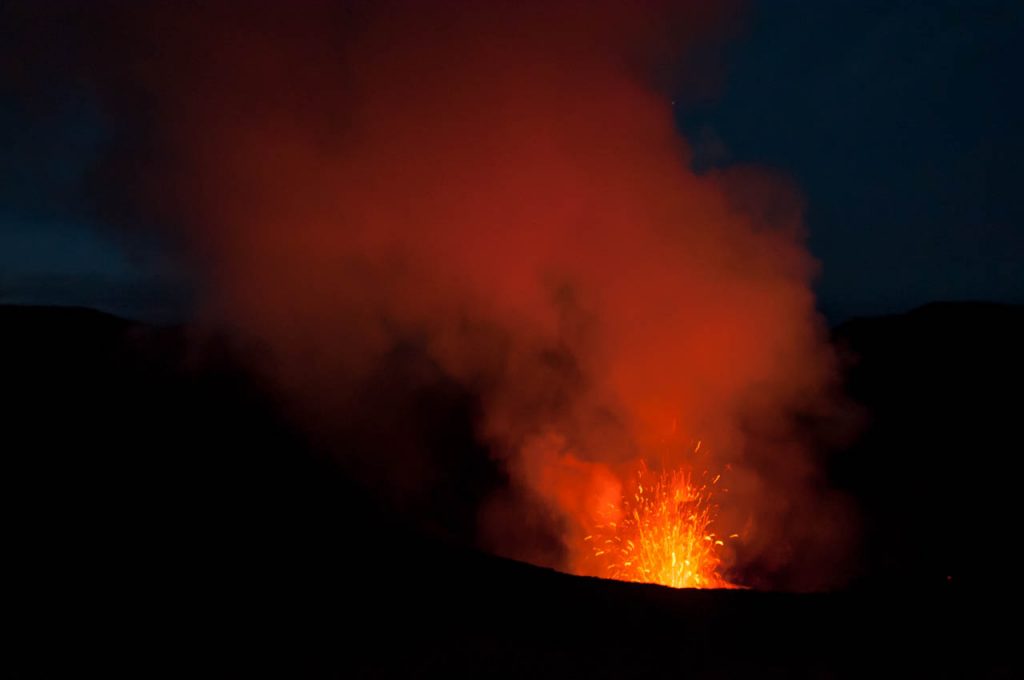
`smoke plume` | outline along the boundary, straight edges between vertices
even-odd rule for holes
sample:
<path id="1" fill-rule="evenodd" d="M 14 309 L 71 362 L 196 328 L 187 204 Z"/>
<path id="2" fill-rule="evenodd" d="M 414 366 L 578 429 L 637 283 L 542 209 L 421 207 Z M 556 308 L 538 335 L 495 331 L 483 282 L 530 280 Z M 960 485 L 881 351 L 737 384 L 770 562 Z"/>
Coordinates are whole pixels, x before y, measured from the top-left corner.
<path id="1" fill-rule="evenodd" d="M 202 273 L 206 312 L 271 348 L 277 377 L 307 426 L 325 440 L 376 419 L 389 426 L 364 427 L 360 446 L 341 446 L 337 455 L 391 491 L 428 488 L 440 478 L 415 438 L 384 431 L 404 425 L 393 413 L 413 411 L 400 386 L 378 387 L 396 356 L 411 348 L 429 364 L 411 382 L 448 384 L 473 397 L 475 452 L 500 471 L 502 482 L 469 509 L 478 544 L 496 553 L 581 572 L 580 540 L 597 508 L 614 501 L 638 460 L 663 470 L 687 465 L 723 474 L 719 533 L 740 533 L 741 545 L 727 548 L 729 569 L 781 573 L 794 561 L 806 565 L 779 579 L 785 586 L 818 587 L 835 577 L 832 546 L 844 516 L 841 504 L 820 488 L 820 471 L 791 415 L 819 411 L 830 387 L 831 357 L 809 284 L 817 268 L 802 242 L 802 205 L 798 191 L 782 178 L 752 167 L 694 173 L 666 85 L 703 82 L 687 57 L 730 29 L 733 13 L 700 8 L 706 3 L 520 2 L 416 3 L 171 3 L 121 11 L 115 23 L 134 56 L 119 67 L 157 140 L 143 193 L 152 212 L 178 231 Z"/>

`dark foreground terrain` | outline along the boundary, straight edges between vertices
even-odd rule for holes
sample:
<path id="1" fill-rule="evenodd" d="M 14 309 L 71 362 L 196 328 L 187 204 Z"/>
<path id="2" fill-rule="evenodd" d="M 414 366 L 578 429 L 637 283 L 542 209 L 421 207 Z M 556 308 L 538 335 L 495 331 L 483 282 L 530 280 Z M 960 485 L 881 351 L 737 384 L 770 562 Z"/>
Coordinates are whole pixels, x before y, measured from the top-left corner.
<path id="1" fill-rule="evenodd" d="M 572 577 L 476 553 L 453 531 L 420 531 L 406 516 L 389 513 L 286 420 L 268 385 L 249 369 L 261 351 L 187 329 L 147 327 L 87 310 L 0 307 L 0 360 L 5 498 L 9 516 L 4 553 L 15 635 L 9 640 L 28 676 L 53 677 L 57 669 L 126 671 L 135 675 L 413 676 L 666 677 L 1019 677 L 1020 588 L 1014 580 L 1020 516 L 1016 465 L 1020 444 L 1022 309 L 987 305 L 935 305 L 898 317 L 854 321 L 836 330 L 849 391 L 867 414 L 862 436 L 834 457 L 832 479 L 857 501 L 864 523 L 863 544 L 847 590 L 822 595 L 743 591 L 690 592 Z"/>

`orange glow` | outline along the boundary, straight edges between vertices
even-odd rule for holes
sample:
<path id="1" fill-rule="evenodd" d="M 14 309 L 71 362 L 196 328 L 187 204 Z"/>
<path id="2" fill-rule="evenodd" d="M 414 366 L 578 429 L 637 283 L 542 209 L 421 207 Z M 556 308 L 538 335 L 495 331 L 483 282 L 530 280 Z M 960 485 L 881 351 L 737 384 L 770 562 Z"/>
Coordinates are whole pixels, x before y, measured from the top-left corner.
<path id="1" fill-rule="evenodd" d="M 692 448 L 674 446 L 652 453 L 659 464 L 656 468 L 642 459 L 631 459 L 617 465 L 584 459 L 563 437 L 551 433 L 533 440 L 521 451 L 519 471 L 550 508 L 557 511 L 564 525 L 563 540 L 568 553 L 564 568 L 574 574 L 626 581 L 652 583 L 678 588 L 736 588 L 723 577 L 729 551 L 728 543 L 740 536 L 719 537 L 716 524 L 718 504 L 729 490 L 720 485 L 722 476 L 707 469 L 714 464 L 701 454 L 708 451 L 699 440 Z"/>
<path id="2" fill-rule="evenodd" d="M 607 519 L 584 538 L 592 550 L 590 560 L 593 575 L 624 581 L 653 583 L 678 588 L 727 588 L 734 587 L 721 577 L 722 559 L 719 553 L 725 542 L 713 533 L 714 513 L 713 492 L 719 480 L 717 475 L 706 483 L 698 484 L 684 468 L 655 474 L 642 462 L 631 491 L 623 496 L 620 503 L 607 507 Z"/>
<path id="3" fill-rule="evenodd" d="M 686 587 L 725 587 L 724 574 L 776 572 L 794 555 L 833 554 L 837 503 L 823 498 L 813 459 L 790 421 L 793 415 L 814 412 L 832 388 L 834 359 L 810 284 L 818 266 L 803 244 L 803 201 L 792 180 L 752 166 L 693 169 L 707 143 L 692 148 L 676 129 L 678 110 L 664 92 L 669 65 L 701 65 L 718 35 L 730 33 L 735 13 L 728 2 L 552 2 L 512 2 L 264 3 L 242 14 L 209 2 L 194 11 L 148 10 L 137 17 L 141 86 L 152 102 L 161 166 L 153 181 L 155 223 L 182 226 L 181 243 L 196 261 L 199 303 L 213 324 L 266 349 L 266 371 L 293 417 L 366 486 L 428 526 L 446 529 L 495 554 L 579 574 Z M 472 405 L 474 444 L 442 456 L 450 434 L 463 443 L 462 398 L 448 423 L 447 403 L 457 393 Z M 704 95 L 715 75 L 688 71 L 684 80 Z M 734 464 L 728 496 L 712 479 L 727 461 Z M 437 389 L 440 418 L 416 405 Z M 744 550 L 738 555 L 724 536 L 741 529 Z M 430 414 L 406 427 L 406 413 Z"/>

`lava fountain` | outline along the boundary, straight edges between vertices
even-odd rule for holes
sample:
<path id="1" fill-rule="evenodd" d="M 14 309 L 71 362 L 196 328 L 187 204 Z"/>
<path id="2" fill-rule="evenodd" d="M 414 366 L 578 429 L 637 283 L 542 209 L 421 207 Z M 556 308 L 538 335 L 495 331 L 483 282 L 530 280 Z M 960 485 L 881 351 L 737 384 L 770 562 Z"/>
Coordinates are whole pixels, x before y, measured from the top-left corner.
<path id="1" fill-rule="evenodd" d="M 709 482 L 701 483 L 683 468 L 658 473 L 650 470 L 645 462 L 641 462 L 631 490 L 623 496 L 619 505 L 606 507 L 606 519 L 594 527 L 594 531 L 583 539 L 591 546 L 595 575 L 622 581 L 653 583 L 678 588 L 733 588 L 721 575 L 722 561 L 719 551 L 725 543 L 713 531 L 715 515 L 714 493 L 721 476 L 716 474 Z M 708 477 L 706 470 L 700 477 Z"/>
<path id="2" fill-rule="evenodd" d="M 574 574 L 617 580 L 657 584 L 677 588 L 735 588 L 723 575 L 728 565 L 729 542 L 740 538 L 736 533 L 721 537 L 717 528 L 718 504 L 730 490 L 721 485 L 722 475 L 714 472 L 712 462 L 699 454 L 702 445 L 699 440 L 688 456 L 674 448 L 646 459 L 638 458 L 615 465 L 586 459 L 560 436 L 550 435 L 530 443 L 522 452 L 521 459 L 527 464 L 518 470 L 539 493 L 546 506 L 556 509 L 565 529 L 562 538 L 568 554 L 562 567 Z M 729 474 L 729 465 L 722 472 Z"/>

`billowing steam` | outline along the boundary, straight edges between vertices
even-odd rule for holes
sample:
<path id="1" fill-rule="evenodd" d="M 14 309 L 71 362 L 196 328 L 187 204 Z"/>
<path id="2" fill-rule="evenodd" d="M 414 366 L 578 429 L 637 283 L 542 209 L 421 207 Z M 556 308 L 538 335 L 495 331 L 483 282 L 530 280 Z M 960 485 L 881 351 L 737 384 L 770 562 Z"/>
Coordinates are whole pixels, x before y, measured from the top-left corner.
<path id="1" fill-rule="evenodd" d="M 138 44 L 131 77 L 142 86 L 161 140 L 162 183 L 152 195 L 170 212 L 203 269 L 210 311 L 272 348 L 279 377 L 312 428 L 327 434 L 365 415 L 365 391 L 399 347 L 416 346 L 448 380 L 480 400 L 476 437 L 507 477 L 507 486 L 475 508 L 480 544 L 496 552 L 577 571 L 588 518 L 616 497 L 639 459 L 661 470 L 693 463 L 723 475 L 719 533 L 740 533 L 742 544 L 726 547 L 725 565 L 738 573 L 751 564 L 771 574 L 798 555 L 814 573 L 789 576 L 785 584 L 814 587 L 835 576 L 826 559 L 842 512 L 825 494 L 789 416 L 819 404 L 830 377 L 830 357 L 809 284 L 816 267 L 801 242 L 801 200 L 785 182 L 751 168 L 697 175 L 656 76 L 685 61 L 686 50 L 723 26 L 712 12 L 642 3 L 545 2 L 369 3 L 352 8 L 319 3 L 187 7 L 180 3 L 137 11 L 126 24 Z M 397 450 L 370 444 L 342 452 L 396 484 L 433 479 L 414 442 Z M 560 539 L 546 548 L 542 535 Z"/>

